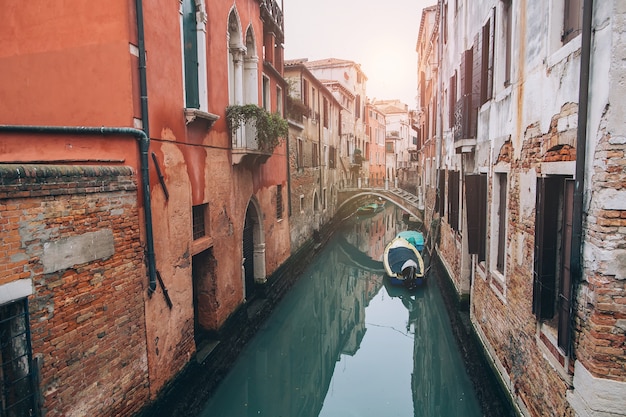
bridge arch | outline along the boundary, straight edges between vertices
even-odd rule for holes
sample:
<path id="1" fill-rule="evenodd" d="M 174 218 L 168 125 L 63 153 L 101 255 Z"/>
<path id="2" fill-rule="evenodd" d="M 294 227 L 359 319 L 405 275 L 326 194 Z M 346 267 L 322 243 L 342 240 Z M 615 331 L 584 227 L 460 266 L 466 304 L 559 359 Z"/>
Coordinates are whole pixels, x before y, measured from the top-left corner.
<path id="1" fill-rule="evenodd" d="M 399 195 L 389 191 L 381 190 L 368 190 L 360 189 L 357 191 L 339 191 L 339 205 L 337 211 L 339 211 L 363 197 L 370 196 L 379 197 L 393 204 L 422 221 L 422 211 L 411 202 L 407 201 Z"/>

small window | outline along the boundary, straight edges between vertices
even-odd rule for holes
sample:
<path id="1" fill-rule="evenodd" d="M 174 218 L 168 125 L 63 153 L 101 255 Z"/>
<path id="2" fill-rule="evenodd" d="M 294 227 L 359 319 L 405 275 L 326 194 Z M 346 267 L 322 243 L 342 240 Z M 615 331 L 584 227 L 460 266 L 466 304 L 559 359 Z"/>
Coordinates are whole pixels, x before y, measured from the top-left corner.
<path id="1" fill-rule="evenodd" d="M 262 82 L 262 98 L 263 102 L 262 102 L 264 110 L 270 111 L 270 79 L 266 76 L 264 74 Z"/>
<path id="2" fill-rule="evenodd" d="M 303 169 L 304 167 L 304 157 L 303 140 L 300 138 L 298 138 L 297 143 L 297 168 L 299 169 Z"/>
<path id="3" fill-rule="evenodd" d="M 193 240 L 198 239 L 207 235 L 208 225 L 208 204 L 200 204 L 202 205 L 193 206 L 192 211 L 192 216 Z"/>
<path id="4" fill-rule="evenodd" d="M 300 213 L 304 213 L 304 195 L 300 195 Z"/>
<path id="5" fill-rule="evenodd" d="M 276 218 L 278 219 L 282 219 L 283 217 L 283 202 L 282 189 L 282 185 L 278 183 L 276 190 Z"/>
<path id="6" fill-rule="evenodd" d="M 449 171 L 448 176 L 448 222 L 450 226 L 453 230 L 458 231 L 459 229 L 459 188 L 460 178 L 459 171 Z"/>
<path id="7" fill-rule="evenodd" d="M 0 306 L 0 361 L 2 365 L 0 369 L 0 416 L 38 416 L 39 412 L 36 407 L 35 388 L 35 372 L 33 368 L 27 298 Z"/>
<path id="8" fill-rule="evenodd" d="M 283 114 L 283 92 L 281 87 L 277 85 L 276 90 L 276 101 L 277 99 L 276 107 L 276 111 L 282 118 Z"/>
<path id="9" fill-rule="evenodd" d="M 507 174 L 501 173 L 496 175 L 496 188 L 497 188 L 493 194 L 498 196 L 498 200 L 496 201 L 497 225 L 497 247 L 496 270 L 502 274 L 504 274 L 506 257 L 505 258 L 506 250 L 506 223 L 507 193 Z"/>
<path id="10" fill-rule="evenodd" d="M 564 22 L 562 38 L 563 45 L 567 43 L 581 33 L 582 27 L 582 13 L 583 9 L 582 0 L 565 0 L 564 7 Z"/>

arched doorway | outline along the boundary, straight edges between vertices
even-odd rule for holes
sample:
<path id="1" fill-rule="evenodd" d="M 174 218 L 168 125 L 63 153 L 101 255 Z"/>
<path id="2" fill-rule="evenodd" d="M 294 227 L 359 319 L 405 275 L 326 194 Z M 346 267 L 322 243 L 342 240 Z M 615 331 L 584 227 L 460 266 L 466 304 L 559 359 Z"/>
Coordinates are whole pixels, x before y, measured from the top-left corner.
<path id="1" fill-rule="evenodd" d="M 257 284 L 262 284 L 266 282 L 265 269 L 265 248 L 262 222 L 259 210 L 255 200 L 251 200 L 248 205 L 246 213 L 242 237 L 243 274 L 244 296 L 246 300 L 253 296 Z"/>

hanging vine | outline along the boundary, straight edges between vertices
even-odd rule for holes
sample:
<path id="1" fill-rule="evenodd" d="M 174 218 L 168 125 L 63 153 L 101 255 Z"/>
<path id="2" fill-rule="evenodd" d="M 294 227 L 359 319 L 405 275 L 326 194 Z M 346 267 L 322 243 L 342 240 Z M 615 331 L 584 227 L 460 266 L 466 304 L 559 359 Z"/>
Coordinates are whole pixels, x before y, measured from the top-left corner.
<path id="1" fill-rule="evenodd" d="M 288 122 L 277 113 L 271 113 L 256 105 L 251 104 L 245 105 L 231 105 L 226 108 L 226 119 L 230 130 L 234 133 L 243 125 L 251 121 L 255 122 L 257 138 L 256 137 L 260 150 L 264 151 L 271 152 L 280 144 L 282 138 L 286 137 L 288 133 Z"/>

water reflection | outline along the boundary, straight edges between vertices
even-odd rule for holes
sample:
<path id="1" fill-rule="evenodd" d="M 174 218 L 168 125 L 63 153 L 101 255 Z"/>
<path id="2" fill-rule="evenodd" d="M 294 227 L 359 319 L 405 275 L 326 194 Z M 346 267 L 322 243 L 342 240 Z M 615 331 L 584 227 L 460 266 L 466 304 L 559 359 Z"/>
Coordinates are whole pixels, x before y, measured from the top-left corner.
<path id="1" fill-rule="evenodd" d="M 234 367 L 208 402 L 200 416 L 286 416 L 437 416 L 450 415 L 477 416 L 481 414 L 450 331 L 445 309 L 436 285 L 431 285 L 412 293 L 400 288 L 387 286 L 381 262 L 385 242 L 392 238 L 402 225 L 395 208 L 388 208 L 372 218 L 348 224 L 345 230 L 324 249 L 277 308 L 264 326 L 246 348 Z"/>

